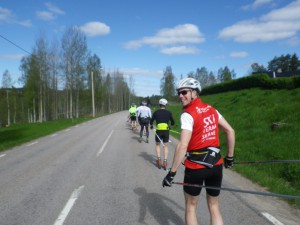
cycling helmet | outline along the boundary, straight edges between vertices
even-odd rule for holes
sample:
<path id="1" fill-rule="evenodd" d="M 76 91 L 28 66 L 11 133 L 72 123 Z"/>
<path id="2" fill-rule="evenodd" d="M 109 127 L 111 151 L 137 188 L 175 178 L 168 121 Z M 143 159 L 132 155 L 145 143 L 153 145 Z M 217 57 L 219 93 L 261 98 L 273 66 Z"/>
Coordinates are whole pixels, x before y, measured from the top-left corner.
<path id="1" fill-rule="evenodd" d="M 165 99 L 163 98 L 159 100 L 159 105 L 161 105 L 166 106 L 168 103 L 169 102 Z"/>
<path id="2" fill-rule="evenodd" d="M 201 87 L 200 82 L 193 78 L 185 78 L 181 80 L 180 80 L 178 84 L 176 89 L 178 90 L 183 88 L 187 88 L 195 90 L 199 93 L 201 92 Z"/>

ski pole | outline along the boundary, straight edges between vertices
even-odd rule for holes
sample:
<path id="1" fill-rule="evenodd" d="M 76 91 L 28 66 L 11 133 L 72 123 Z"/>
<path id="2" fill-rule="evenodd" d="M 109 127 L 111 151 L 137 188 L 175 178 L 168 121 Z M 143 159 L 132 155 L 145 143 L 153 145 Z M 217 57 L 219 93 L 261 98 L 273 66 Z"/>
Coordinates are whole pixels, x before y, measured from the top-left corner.
<path id="1" fill-rule="evenodd" d="M 268 192 L 260 192 L 252 191 L 248 190 L 236 189 L 222 187 L 218 188 L 220 187 L 207 186 L 203 185 L 193 184 L 178 182 L 171 182 L 174 184 L 185 186 L 189 186 L 193 187 L 204 188 L 210 189 L 221 190 L 233 192 L 238 192 L 242 193 L 258 195 L 269 196 L 285 198 L 295 199 L 299 199 L 300 201 L 300 196 L 287 195 L 274 193 Z"/>
<path id="2" fill-rule="evenodd" d="M 157 134 L 155 130 L 152 129 L 152 130 L 155 134 L 163 146 L 164 146 L 164 143 L 163 142 Z"/>
<path id="3" fill-rule="evenodd" d="M 282 163 L 300 163 L 300 160 L 296 159 L 298 160 L 277 160 L 261 161 L 247 161 L 241 162 L 243 161 L 238 162 L 240 161 L 236 162 L 232 162 L 235 164 L 267 164 Z"/>

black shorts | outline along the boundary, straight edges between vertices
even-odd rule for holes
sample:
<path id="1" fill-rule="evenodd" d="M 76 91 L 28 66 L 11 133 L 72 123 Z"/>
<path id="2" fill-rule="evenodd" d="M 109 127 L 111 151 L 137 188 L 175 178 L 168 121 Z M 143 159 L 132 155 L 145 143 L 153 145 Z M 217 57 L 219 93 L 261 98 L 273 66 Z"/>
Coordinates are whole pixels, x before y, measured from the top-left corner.
<path id="1" fill-rule="evenodd" d="M 185 170 L 184 183 L 195 184 L 200 185 L 211 186 L 215 187 L 220 188 L 222 184 L 223 172 L 223 164 L 215 166 L 213 168 L 209 168 L 199 169 L 194 170 L 186 168 Z M 202 188 L 198 187 L 186 186 L 183 187 L 185 193 L 192 195 L 193 196 L 198 196 L 200 193 Z M 220 192 L 220 190 L 206 188 L 206 192 L 211 196 L 215 196 L 213 197 L 219 196 Z"/>
<path id="2" fill-rule="evenodd" d="M 158 135 L 159 137 L 163 142 L 164 143 L 168 143 L 169 141 L 169 130 L 156 130 L 156 133 L 157 135 L 155 135 L 155 140 L 156 142 L 160 142 L 160 141 L 157 136 Z"/>
<path id="3" fill-rule="evenodd" d="M 132 116 L 130 117 L 131 121 L 136 121 L 136 116 Z"/>

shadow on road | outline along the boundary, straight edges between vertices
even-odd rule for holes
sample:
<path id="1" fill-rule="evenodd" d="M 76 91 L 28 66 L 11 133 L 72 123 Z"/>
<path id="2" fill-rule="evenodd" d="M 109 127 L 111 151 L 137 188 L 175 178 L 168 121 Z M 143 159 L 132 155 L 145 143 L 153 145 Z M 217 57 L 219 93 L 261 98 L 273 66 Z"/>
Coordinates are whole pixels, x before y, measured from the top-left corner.
<path id="1" fill-rule="evenodd" d="M 184 210 L 184 208 L 179 205 L 174 201 L 159 194 L 155 193 L 148 193 L 145 188 L 135 188 L 134 191 L 139 197 L 139 203 L 140 207 L 139 216 L 139 220 L 137 220 L 141 223 L 146 224 L 145 219 L 147 212 L 149 212 L 157 222 L 159 224 L 164 225 L 175 224 L 179 225 L 184 224 L 184 221 L 179 217 L 175 211 L 174 212 L 173 206 L 179 208 L 180 210 Z M 172 207 L 169 206 L 172 205 Z"/>
<path id="2" fill-rule="evenodd" d="M 142 152 L 138 155 L 141 157 L 145 159 L 145 161 L 147 161 L 154 165 L 155 167 L 156 165 L 156 156 L 155 156 L 151 154 L 149 154 L 145 152 Z"/>

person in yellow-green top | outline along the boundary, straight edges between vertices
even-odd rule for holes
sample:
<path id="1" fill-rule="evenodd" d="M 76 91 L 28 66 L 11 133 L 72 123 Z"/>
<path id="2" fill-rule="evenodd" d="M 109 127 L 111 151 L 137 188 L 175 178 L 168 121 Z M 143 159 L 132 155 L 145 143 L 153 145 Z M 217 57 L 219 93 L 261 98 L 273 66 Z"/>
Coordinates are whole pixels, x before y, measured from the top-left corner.
<path id="1" fill-rule="evenodd" d="M 129 111 L 129 116 L 131 123 L 131 128 L 134 129 L 136 128 L 136 112 L 137 106 L 133 103 L 132 103 L 130 108 Z"/>
<path id="2" fill-rule="evenodd" d="M 157 165 L 159 169 L 163 166 L 166 171 L 167 167 L 168 148 L 169 136 L 169 132 L 170 128 L 169 125 L 170 121 L 172 127 L 175 123 L 171 112 L 166 109 L 166 106 L 168 102 L 166 99 L 162 98 L 159 102 L 160 109 L 154 112 L 152 117 L 150 121 L 150 129 L 153 129 L 153 124 L 154 120 L 156 122 L 156 126 L 155 137 L 156 145 Z M 161 158 L 161 154 L 160 143 L 164 144 L 163 145 L 164 155 L 164 159 L 162 164 Z"/>

